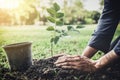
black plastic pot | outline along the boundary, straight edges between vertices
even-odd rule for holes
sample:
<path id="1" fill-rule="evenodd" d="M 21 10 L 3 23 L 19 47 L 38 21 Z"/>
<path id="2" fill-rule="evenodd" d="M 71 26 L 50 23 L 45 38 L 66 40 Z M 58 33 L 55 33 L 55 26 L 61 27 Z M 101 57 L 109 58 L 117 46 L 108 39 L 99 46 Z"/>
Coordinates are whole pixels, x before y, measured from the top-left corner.
<path id="1" fill-rule="evenodd" d="M 11 71 L 26 71 L 32 64 L 31 48 L 31 46 L 32 43 L 31 42 L 20 42 L 22 43 L 18 43 L 7 45 L 3 47 L 7 55 L 8 61 L 9 62 Z"/>

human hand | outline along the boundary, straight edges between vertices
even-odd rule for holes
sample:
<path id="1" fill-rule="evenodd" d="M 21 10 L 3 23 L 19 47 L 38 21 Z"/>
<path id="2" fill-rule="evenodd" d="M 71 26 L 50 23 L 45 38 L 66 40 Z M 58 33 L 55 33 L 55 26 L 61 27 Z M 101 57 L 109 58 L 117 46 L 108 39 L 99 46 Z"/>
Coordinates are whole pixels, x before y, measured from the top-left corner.
<path id="1" fill-rule="evenodd" d="M 75 56 L 65 55 L 67 56 L 62 56 L 58 58 L 58 59 L 55 63 L 55 65 L 63 68 L 70 69 L 75 69 L 80 70 L 86 72 L 95 72 L 96 71 L 96 67 L 94 66 L 96 62 L 91 60 L 88 58 L 84 56 Z"/>
<path id="2" fill-rule="evenodd" d="M 64 53 L 60 53 L 55 55 L 51 58 L 58 58 L 63 56 L 67 56 L 69 54 Z"/>

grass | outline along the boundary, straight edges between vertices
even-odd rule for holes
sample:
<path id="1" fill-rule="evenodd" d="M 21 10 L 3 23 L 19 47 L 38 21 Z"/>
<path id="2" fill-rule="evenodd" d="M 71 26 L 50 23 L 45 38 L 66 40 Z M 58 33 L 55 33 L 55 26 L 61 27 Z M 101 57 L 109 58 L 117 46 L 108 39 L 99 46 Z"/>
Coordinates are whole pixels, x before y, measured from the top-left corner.
<path id="1" fill-rule="evenodd" d="M 1 42 L 1 46 L 3 46 L 9 44 L 20 42 L 24 42 L 29 41 L 33 43 L 32 46 L 33 58 L 42 58 L 50 56 L 50 42 L 49 42 L 50 40 L 51 32 L 47 31 L 45 26 L 26 26 L 12 27 L 8 27 L 4 26 L 0 28 L 0 38 L 2 39 Z M 61 38 L 58 44 L 54 47 L 55 51 L 55 53 L 65 52 L 71 54 L 76 54 L 81 53 L 83 49 L 87 43 L 89 39 L 92 32 L 93 32 L 94 28 L 95 25 L 91 26 L 87 26 L 84 28 L 79 29 L 80 31 L 80 33 L 76 33 L 74 32 L 68 33 L 71 35 L 67 37 L 63 37 L 62 40 Z"/>
<path id="2" fill-rule="evenodd" d="M 5 53 L 2 48 L 2 46 L 9 44 L 21 42 L 25 42 L 28 41 L 32 42 L 32 54 L 33 58 L 38 59 L 49 57 L 51 56 L 50 51 L 50 42 L 49 42 L 50 40 L 51 32 L 50 32 L 46 30 L 46 26 L 16 26 L 12 27 L 2 26 L 0 28 L 0 56 L 1 54 L 4 58 L 5 57 Z M 54 48 L 54 52 L 55 54 L 64 52 L 65 53 L 73 55 L 78 54 L 80 55 L 86 46 L 96 26 L 97 25 L 85 25 L 85 28 L 81 28 L 79 29 L 80 33 L 72 32 L 68 33 L 70 34 L 70 36 L 64 37 L 61 39 L 60 40 L 56 46 Z M 98 54 L 93 58 L 95 59 L 99 58 L 101 55 L 102 54 Z M 5 65 L 6 59 L 3 60 L 1 57 L 0 63 L 2 61 Z M 118 30 L 115 35 L 116 35 L 115 38 L 120 32 L 119 28 Z"/>

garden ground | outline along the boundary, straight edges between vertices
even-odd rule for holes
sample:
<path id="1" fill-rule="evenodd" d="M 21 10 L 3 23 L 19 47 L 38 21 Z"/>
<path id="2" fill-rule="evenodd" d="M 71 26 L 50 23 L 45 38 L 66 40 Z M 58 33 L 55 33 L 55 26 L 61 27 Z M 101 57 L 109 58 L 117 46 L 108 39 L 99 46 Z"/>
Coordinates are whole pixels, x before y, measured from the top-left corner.
<path id="1" fill-rule="evenodd" d="M 12 27 L 2 26 L 4 27 L 0 27 L 0 47 L 1 45 L 0 50 L 0 62 L 1 68 L 5 68 L 8 68 L 8 64 L 5 53 L 2 48 L 3 45 L 4 47 L 4 45 L 13 43 L 29 41 L 33 43 L 32 46 L 32 54 L 34 59 L 41 59 L 51 57 L 50 50 L 50 39 L 51 35 L 49 34 L 53 33 L 46 30 L 46 26 L 16 26 Z M 54 54 L 58 53 L 62 53 L 62 52 L 73 55 L 77 54 L 81 54 L 84 48 L 87 44 L 87 43 L 89 40 L 91 35 L 94 30 L 96 25 L 85 25 L 85 28 L 81 28 L 79 29 L 80 33 L 74 32 L 69 32 L 69 36 L 63 37 L 54 48 Z M 97 59 L 101 56 L 102 56 L 101 52 L 97 54 L 96 54 L 94 58 L 93 56 L 93 59 Z M 118 31 L 116 32 L 115 37 L 120 33 L 118 28 Z M 0 78 L 1 76 L 2 74 L 3 76 L 2 69 L 0 71 Z"/>

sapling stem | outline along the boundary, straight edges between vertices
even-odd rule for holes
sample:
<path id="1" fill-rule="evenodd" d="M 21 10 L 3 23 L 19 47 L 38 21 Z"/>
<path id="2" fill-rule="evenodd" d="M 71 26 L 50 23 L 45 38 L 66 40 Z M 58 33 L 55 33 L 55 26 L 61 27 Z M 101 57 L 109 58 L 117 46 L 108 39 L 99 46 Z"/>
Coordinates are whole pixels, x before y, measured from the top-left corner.
<path id="1" fill-rule="evenodd" d="M 53 49 L 53 45 L 54 45 L 52 41 L 51 44 L 51 55 L 53 58 L 53 52 L 54 54 Z"/>
<path id="2" fill-rule="evenodd" d="M 51 42 L 51 55 L 53 58 L 54 50 L 54 42 Z M 56 34 L 56 30 L 55 32 L 56 28 L 56 22 L 55 20 L 54 29 L 54 30 L 52 38 L 55 38 Z M 56 20 L 56 17 L 53 18 Z"/>
<path id="3" fill-rule="evenodd" d="M 49 22 L 53 23 L 53 25 L 49 26 L 47 30 L 50 31 L 54 32 L 53 33 L 52 37 L 51 38 L 50 44 L 51 48 L 50 47 L 51 51 L 51 56 L 53 56 L 54 52 L 54 45 L 56 45 L 60 38 L 61 32 L 62 31 L 57 32 L 56 29 L 57 31 L 57 26 L 60 25 L 58 26 L 63 25 L 63 21 L 60 20 L 64 17 L 64 13 L 60 12 L 60 6 L 56 3 L 54 3 L 52 7 L 47 9 L 47 11 L 49 14 L 50 15 L 46 18 L 50 21 Z M 59 36 L 57 36 L 57 33 L 59 33 Z"/>

